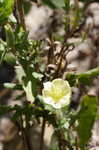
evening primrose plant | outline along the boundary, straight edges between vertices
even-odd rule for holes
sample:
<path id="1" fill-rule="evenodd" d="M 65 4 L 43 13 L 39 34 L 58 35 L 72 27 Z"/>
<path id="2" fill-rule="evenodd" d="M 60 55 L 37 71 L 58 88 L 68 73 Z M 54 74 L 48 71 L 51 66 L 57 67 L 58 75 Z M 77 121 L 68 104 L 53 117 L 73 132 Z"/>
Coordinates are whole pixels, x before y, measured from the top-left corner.
<path id="1" fill-rule="evenodd" d="M 53 106 L 54 108 L 59 109 L 65 106 L 68 106 L 70 103 L 71 93 L 71 89 L 69 84 L 68 81 L 58 78 L 59 79 L 55 79 L 51 82 L 49 81 L 44 83 L 43 86 L 44 84 L 44 89 L 42 90 L 43 98 L 44 102 Z"/>
<path id="2" fill-rule="evenodd" d="M 53 127 L 53 132 L 52 137 L 49 138 L 51 142 L 48 147 L 49 150 L 86 150 L 90 139 L 92 134 L 92 130 L 95 120 L 97 116 L 97 97 L 92 95 L 88 95 L 88 90 L 92 86 L 94 78 L 97 79 L 99 75 L 99 67 L 94 68 L 83 73 L 76 73 L 71 70 L 68 72 L 68 67 L 67 54 L 75 48 L 75 42 L 69 43 L 70 39 L 78 36 L 83 39 L 82 32 L 80 33 L 82 29 L 80 25 L 83 19 L 83 14 L 82 9 L 79 9 L 79 0 L 74 0 L 72 6 L 69 0 L 42 0 L 42 4 L 38 1 L 34 1 L 33 4 L 29 3 L 29 6 L 31 6 L 35 3 L 38 8 L 46 5 L 52 9 L 53 15 L 60 11 L 62 13 L 63 11 L 62 26 L 64 33 L 61 35 L 56 32 L 48 27 L 49 30 L 47 38 L 43 38 L 40 40 L 29 39 L 28 32 L 26 29 L 24 13 L 28 6 L 23 0 L 2 0 L 0 3 L 0 31 L 4 32 L 2 37 L 0 34 L 0 65 L 2 66 L 3 62 L 12 65 L 15 71 L 15 77 L 13 81 L 9 83 L 4 83 L 2 86 L 7 88 L 13 91 L 17 90 L 19 92 L 13 101 L 15 102 L 19 100 L 21 102 L 21 106 L 16 105 L 12 106 L 0 105 L 0 115 L 10 114 L 9 115 L 13 121 L 20 131 L 20 137 L 23 141 L 24 145 L 24 150 L 26 144 L 26 149 L 33 150 L 32 144 L 36 145 L 30 138 L 30 132 L 32 128 L 36 125 L 40 126 L 41 129 L 40 138 L 37 142 L 37 144 L 40 140 L 40 145 L 39 150 L 44 150 L 44 145 L 45 129 L 49 126 Z M 73 89 L 78 89 L 79 92 L 74 97 Z M 16 22 L 11 19 L 11 12 L 16 21 Z M 74 21 L 71 24 L 71 13 Z M 57 20 L 54 20 L 51 27 L 53 28 L 54 22 Z M 31 135 L 35 133 L 31 133 Z M 58 17 L 54 18 L 57 19 Z M 96 50 L 95 55 L 96 57 Z"/>

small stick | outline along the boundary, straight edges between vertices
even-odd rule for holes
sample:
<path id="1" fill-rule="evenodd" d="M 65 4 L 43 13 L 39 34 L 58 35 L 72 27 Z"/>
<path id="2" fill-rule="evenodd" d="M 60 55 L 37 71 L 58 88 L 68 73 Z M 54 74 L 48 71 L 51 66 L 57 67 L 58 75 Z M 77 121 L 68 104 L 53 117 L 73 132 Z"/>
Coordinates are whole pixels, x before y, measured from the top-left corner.
<path id="1" fill-rule="evenodd" d="M 45 119 L 43 119 L 42 128 L 40 140 L 40 146 L 39 150 L 43 150 L 44 142 L 44 136 L 46 123 Z"/>
<path id="2" fill-rule="evenodd" d="M 24 11 L 22 5 L 23 0 L 16 0 L 16 1 L 18 12 L 19 17 L 20 21 L 21 26 L 22 25 L 24 30 L 26 31 L 26 29 L 24 17 Z"/>

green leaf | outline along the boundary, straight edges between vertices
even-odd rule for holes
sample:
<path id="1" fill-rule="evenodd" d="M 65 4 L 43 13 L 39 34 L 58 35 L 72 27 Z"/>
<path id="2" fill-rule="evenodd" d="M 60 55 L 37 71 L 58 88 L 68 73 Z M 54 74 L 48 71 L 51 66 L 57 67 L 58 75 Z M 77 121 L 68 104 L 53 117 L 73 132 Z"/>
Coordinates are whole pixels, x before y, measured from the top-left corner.
<path id="1" fill-rule="evenodd" d="M 78 78 L 89 77 L 87 78 L 92 78 L 98 76 L 99 76 L 99 67 L 92 69 L 88 71 L 77 75 Z"/>
<path id="2" fill-rule="evenodd" d="M 69 82 L 71 86 L 74 86 L 77 82 L 77 80 L 79 84 L 80 83 L 86 85 L 90 85 L 91 83 L 91 79 L 95 77 L 99 76 L 99 67 L 92 69 L 86 72 L 77 74 L 73 73 L 70 73 L 66 74 L 66 78 Z"/>
<path id="3" fill-rule="evenodd" d="M 94 0 L 92 0 L 79 0 L 82 2 L 90 2 Z"/>
<path id="4" fill-rule="evenodd" d="M 65 10 L 68 12 L 70 8 L 70 0 L 64 0 L 65 6 Z"/>
<path id="5" fill-rule="evenodd" d="M 40 79 L 42 79 L 44 75 L 40 73 L 34 72 L 33 71 L 32 76 L 36 79 L 42 80 Z"/>
<path id="6" fill-rule="evenodd" d="M 52 134 L 50 147 L 49 149 L 52 150 L 59 150 L 59 147 L 58 138 L 55 131 L 54 132 L 53 134 Z"/>
<path id="7" fill-rule="evenodd" d="M 88 142 L 88 141 L 91 136 L 91 131 L 96 117 L 97 109 L 97 100 L 95 96 L 84 96 L 83 100 L 81 104 L 81 108 L 78 115 L 78 123 L 77 130 L 79 137 L 79 142 L 81 150 L 85 150 L 85 147 Z"/>
<path id="8" fill-rule="evenodd" d="M 26 93 L 27 100 L 32 103 L 33 103 L 35 98 L 34 99 L 32 88 L 32 81 L 29 81 L 23 85 L 23 88 Z"/>
<path id="9" fill-rule="evenodd" d="M 86 85 L 91 85 L 91 79 L 85 75 L 86 76 L 82 76 L 78 78 L 78 82 L 83 84 Z"/>
<path id="10" fill-rule="evenodd" d="M 6 43 L 0 39 L 0 51 L 3 51 L 1 52 L 5 51 L 5 49 Z"/>
<path id="11" fill-rule="evenodd" d="M 16 60 L 15 56 L 11 53 L 6 53 L 5 58 L 4 56 L 4 61 L 8 63 L 8 64 L 15 65 L 16 65 Z"/>
<path id="12" fill-rule="evenodd" d="M 14 31 L 13 31 L 11 26 L 8 24 L 6 25 L 5 26 L 5 30 L 6 36 L 6 40 L 8 47 L 13 48 L 15 45 L 15 40 Z"/>
<path id="13" fill-rule="evenodd" d="M 17 85 L 14 83 L 4 83 L 4 87 L 7 88 L 12 89 Z"/>
<path id="14" fill-rule="evenodd" d="M 17 22 L 17 21 L 13 14 L 12 13 L 9 17 L 9 21 L 16 24 Z"/>
<path id="15" fill-rule="evenodd" d="M 44 4 L 45 4 L 52 8 L 61 8 L 65 7 L 65 5 L 64 0 L 42 0 Z"/>
<path id="16" fill-rule="evenodd" d="M 26 94 L 27 100 L 31 102 L 34 102 L 34 92 L 36 88 L 35 85 L 35 80 L 32 79 L 31 76 L 32 78 L 31 71 L 32 71 L 30 67 L 28 69 L 24 70 L 25 69 L 21 66 L 17 66 L 15 67 L 16 69 L 16 74 L 19 81 L 21 83 L 24 90 Z"/>
<path id="17" fill-rule="evenodd" d="M 76 77 L 77 79 L 76 74 L 68 73 L 66 76 L 66 80 L 68 80 L 70 85 L 70 86 L 74 86 L 76 82 Z"/>
<path id="18" fill-rule="evenodd" d="M 12 108 L 10 106 L 0 105 L 0 116 L 7 114 L 10 112 L 10 108 Z"/>
<path id="19" fill-rule="evenodd" d="M 22 86 L 20 84 L 10 83 L 5 83 L 2 85 L 6 88 L 16 90 L 22 90 Z"/>
<path id="20" fill-rule="evenodd" d="M 12 13 L 14 2 L 14 0 L 2 0 L 2 3 L 0 0 L 0 23 L 4 22 L 7 18 L 8 20 L 9 15 Z"/>
<path id="21" fill-rule="evenodd" d="M 6 43 L 0 39 L 0 64 L 1 64 L 7 52 L 6 45 Z"/>

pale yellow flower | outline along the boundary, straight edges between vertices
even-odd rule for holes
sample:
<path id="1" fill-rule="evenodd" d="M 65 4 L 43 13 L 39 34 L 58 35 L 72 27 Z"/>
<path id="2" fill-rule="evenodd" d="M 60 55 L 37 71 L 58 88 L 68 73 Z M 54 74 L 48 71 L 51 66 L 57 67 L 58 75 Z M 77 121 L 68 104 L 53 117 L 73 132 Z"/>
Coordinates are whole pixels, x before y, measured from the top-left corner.
<path id="1" fill-rule="evenodd" d="M 42 92 L 43 96 L 44 102 L 53 106 L 53 107 L 58 109 L 65 106 L 69 105 L 70 101 L 71 93 L 71 89 L 69 84 L 68 81 L 61 79 L 58 78 L 58 79 L 53 80 L 52 82 L 48 82 L 44 83 L 44 88 Z"/>

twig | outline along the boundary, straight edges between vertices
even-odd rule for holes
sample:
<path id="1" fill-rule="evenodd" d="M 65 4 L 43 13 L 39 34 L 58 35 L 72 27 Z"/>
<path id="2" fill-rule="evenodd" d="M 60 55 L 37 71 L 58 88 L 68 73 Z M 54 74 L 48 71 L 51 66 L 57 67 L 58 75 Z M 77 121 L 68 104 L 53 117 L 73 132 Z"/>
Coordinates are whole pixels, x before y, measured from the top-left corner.
<path id="1" fill-rule="evenodd" d="M 33 150 L 33 146 L 32 148 L 31 145 L 29 138 L 28 132 L 29 132 L 27 128 L 25 129 L 24 130 L 25 137 L 27 144 L 28 150 Z"/>
<path id="2" fill-rule="evenodd" d="M 18 13 L 20 22 L 20 26 L 21 24 L 23 28 L 26 32 L 26 29 L 24 17 L 24 13 L 22 5 L 23 0 L 16 0 L 16 6 L 17 4 Z"/>
<path id="3" fill-rule="evenodd" d="M 57 77 L 59 72 L 61 68 L 62 60 L 65 58 L 63 58 L 65 54 L 64 54 L 67 49 L 68 49 L 68 45 L 65 50 L 64 52 L 65 44 L 65 40 L 63 44 L 63 45 L 58 58 L 59 61 L 57 69 L 54 75 L 54 79 L 55 78 Z M 66 41 L 68 40 L 66 39 L 65 39 Z"/>
<path id="4" fill-rule="evenodd" d="M 17 21 L 18 26 L 20 23 L 18 15 L 17 2 L 16 0 L 15 2 L 13 12 L 13 14 Z"/>
<path id="5" fill-rule="evenodd" d="M 20 128 L 22 133 L 22 137 L 24 148 L 24 150 L 27 150 L 27 143 L 25 137 L 23 126 L 23 123 L 22 116 L 20 116 L 20 124 L 21 122 Z"/>
<path id="6" fill-rule="evenodd" d="M 40 146 L 39 150 L 43 150 L 44 142 L 44 135 L 46 123 L 46 121 L 47 120 L 43 119 L 42 128 L 40 140 Z"/>
<path id="7" fill-rule="evenodd" d="M 76 141 L 75 145 L 76 143 L 75 147 L 76 145 L 76 150 L 80 149 L 78 147 L 78 139 L 76 137 Z"/>
<path id="8" fill-rule="evenodd" d="M 65 150 L 67 146 L 69 149 L 70 150 L 74 150 L 72 146 L 69 141 L 65 140 L 64 138 L 64 134 L 60 131 L 58 131 L 59 145 L 59 149 L 61 150 Z"/>
<path id="9" fill-rule="evenodd" d="M 52 34 L 49 35 L 50 43 L 49 41 L 50 48 L 49 49 L 47 58 L 48 58 L 47 64 L 51 64 L 50 63 L 52 64 L 54 53 L 54 43 Z"/>
<path id="10" fill-rule="evenodd" d="M 64 147 L 68 147 L 69 149 L 70 150 L 75 150 L 73 148 L 67 140 L 62 140 L 62 145 L 64 145 Z"/>
<path id="11" fill-rule="evenodd" d="M 77 0 L 75 0 L 75 6 L 78 10 L 79 6 L 79 1 Z"/>
<path id="12" fill-rule="evenodd" d="M 21 124 L 21 128 L 22 134 L 23 142 L 25 150 L 33 150 L 31 147 L 28 135 L 27 131 L 27 127 L 25 130 L 23 127 L 23 122 L 22 115 L 20 118 L 22 126 Z"/>

